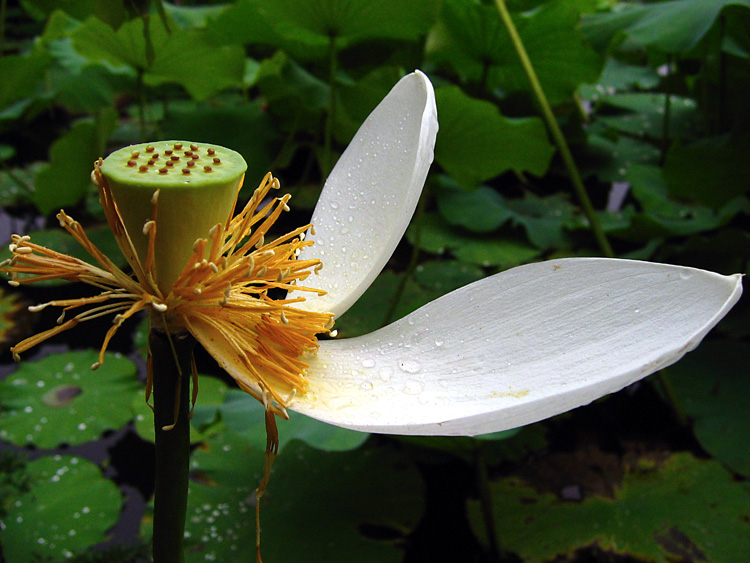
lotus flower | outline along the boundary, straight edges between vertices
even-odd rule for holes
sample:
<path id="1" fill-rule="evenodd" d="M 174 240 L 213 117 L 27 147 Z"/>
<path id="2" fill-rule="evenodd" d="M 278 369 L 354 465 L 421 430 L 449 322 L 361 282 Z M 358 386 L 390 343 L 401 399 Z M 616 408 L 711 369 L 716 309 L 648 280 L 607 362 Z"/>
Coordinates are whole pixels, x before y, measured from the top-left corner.
<path id="1" fill-rule="evenodd" d="M 620 389 L 674 362 L 695 347 L 741 296 L 741 275 L 726 276 L 685 267 L 615 259 L 571 258 L 526 265 L 485 278 L 442 297 L 398 321 L 375 332 L 357 338 L 315 340 L 361 296 L 385 265 L 412 217 L 429 168 L 438 127 L 433 89 L 427 77 L 418 71 L 403 78 L 366 120 L 327 180 L 309 225 L 268 243 L 264 235 L 287 205 L 288 197 L 264 203 L 277 182 L 268 176 L 239 217 L 218 224 L 199 241 L 187 240 L 189 259 L 172 285 L 158 282 L 156 236 L 167 206 L 154 200 L 154 220 L 144 226 L 145 250 L 136 250 L 111 190 L 97 168 L 95 175 L 110 223 L 138 278 L 126 276 L 88 241 L 79 225 L 62 212 L 60 221 L 92 254 L 100 266 L 93 266 L 33 244 L 27 237 L 13 236 L 14 260 L 3 268 L 17 276 L 16 284 L 55 277 L 85 281 L 105 290 L 87 301 L 45 303 L 70 308 L 95 303 L 97 307 L 15 347 L 16 353 L 91 316 L 117 311 L 112 332 L 126 319 L 142 308 L 160 314 L 167 329 L 189 331 L 241 386 L 282 417 L 290 409 L 334 425 L 369 432 L 432 435 L 473 435 L 513 428 L 559 414 Z M 286 299 L 271 300 L 269 289 L 287 290 Z"/>

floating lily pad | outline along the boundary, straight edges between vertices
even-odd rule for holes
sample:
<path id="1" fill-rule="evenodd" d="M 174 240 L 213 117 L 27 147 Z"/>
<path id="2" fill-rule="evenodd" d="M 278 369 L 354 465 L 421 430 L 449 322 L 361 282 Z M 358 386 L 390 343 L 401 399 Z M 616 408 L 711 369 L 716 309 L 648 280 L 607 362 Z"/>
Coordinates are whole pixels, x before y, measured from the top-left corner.
<path id="1" fill-rule="evenodd" d="M 51 355 L 35 362 L 22 362 L 16 371 L 0 383 L 0 395 L 3 399 L 0 408 L 0 438 L 21 446 L 32 444 L 40 448 L 52 448 L 62 444 L 81 444 L 95 439 L 108 430 L 119 429 L 134 416 L 130 406 L 133 390 L 141 387 L 136 378 L 136 366 L 130 361 L 115 354 L 107 353 L 103 364 L 94 372 L 91 367 L 98 359 L 98 351 L 83 351 Z"/>
<path id="2" fill-rule="evenodd" d="M 747 515 L 750 502 L 750 484 L 736 481 L 718 462 L 699 460 L 688 454 L 674 454 L 661 465 L 644 459 L 627 473 L 620 487 L 614 490 L 614 498 L 594 496 L 573 502 L 564 500 L 551 493 L 541 493 L 516 477 L 502 479 L 492 484 L 493 510 L 496 532 L 503 548 L 515 553 L 527 562 L 539 562 L 567 556 L 579 549 L 593 545 L 607 551 L 649 561 L 664 562 L 677 560 L 704 561 L 740 561 L 750 550 L 750 522 Z M 484 538 L 484 521 L 478 501 L 470 501 L 469 516 L 476 534 Z"/>
<path id="3" fill-rule="evenodd" d="M 104 477 L 100 469 L 85 458 L 57 455 L 43 457 L 27 464 L 28 491 L 8 500 L 7 514 L 0 532 L 4 556 L 7 561 L 15 563 L 35 562 L 40 560 L 63 561 L 107 539 L 106 531 L 117 522 L 122 504 L 122 497 L 116 485 Z"/>
<path id="4" fill-rule="evenodd" d="M 271 561 L 285 561 L 376 562 L 401 561 L 404 555 L 399 546 L 417 523 L 421 514 L 421 482 L 416 469 L 391 450 L 368 448 L 342 453 L 321 452 L 296 441 L 289 444 L 277 459 L 269 486 L 261 504 L 261 548 L 264 559 Z M 254 447 L 236 434 L 229 432 L 217 436 L 193 455 L 192 470 L 195 479 L 190 486 L 186 528 L 186 561 L 193 562 L 212 560 L 223 561 L 245 561 L 254 559 L 255 547 L 254 491 L 259 481 L 263 465 L 263 448 Z"/>

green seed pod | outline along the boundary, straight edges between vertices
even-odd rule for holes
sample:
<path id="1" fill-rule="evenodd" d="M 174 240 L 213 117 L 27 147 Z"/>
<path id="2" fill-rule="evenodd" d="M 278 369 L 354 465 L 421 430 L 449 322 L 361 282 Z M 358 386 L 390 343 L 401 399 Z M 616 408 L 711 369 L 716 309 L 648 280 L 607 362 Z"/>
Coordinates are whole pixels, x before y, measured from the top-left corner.
<path id="1" fill-rule="evenodd" d="M 166 296 L 192 254 L 195 241 L 200 238 L 207 238 L 210 229 L 217 224 L 225 224 L 230 218 L 247 166 L 245 161 L 239 153 L 217 145 L 171 140 L 132 145 L 113 152 L 102 163 L 100 170 L 110 188 L 124 224 L 141 264 L 145 264 L 148 250 L 149 230 L 156 209 L 156 234 L 154 258 L 154 277 L 161 292 Z"/>

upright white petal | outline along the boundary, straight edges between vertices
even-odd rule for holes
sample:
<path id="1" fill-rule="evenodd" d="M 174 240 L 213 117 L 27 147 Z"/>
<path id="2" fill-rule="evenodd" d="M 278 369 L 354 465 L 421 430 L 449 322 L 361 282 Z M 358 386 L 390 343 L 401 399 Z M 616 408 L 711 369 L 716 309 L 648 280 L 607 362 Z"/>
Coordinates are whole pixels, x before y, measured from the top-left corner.
<path id="1" fill-rule="evenodd" d="M 337 341 L 324 341 L 309 370 L 309 391 L 290 405 L 293 410 L 336 425 L 370 432 L 434 435 L 472 435 L 513 428 L 559 414 L 620 389 L 678 360 L 696 345 L 741 296 L 741 275 L 727 276 L 689 268 L 624 260 L 584 258 L 556 260 L 519 267 L 471 284 L 429 304 L 396 323 L 365 336 Z"/>
<path id="2" fill-rule="evenodd" d="M 326 182 L 312 218 L 315 234 L 310 236 L 316 244 L 304 252 L 301 258 L 320 258 L 324 265 L 319 275 L 309 281 L 310 285 L 328 292 L 323 298 L 310 297 L 300 308 L 341 315 L 356 301 L 386 264 L 407 227 L 417 204 L 431 162 L 438 125 L 433 86 L 423 73 L 416 71 L 400 80 L 369 116 L 338 161 Z"/>

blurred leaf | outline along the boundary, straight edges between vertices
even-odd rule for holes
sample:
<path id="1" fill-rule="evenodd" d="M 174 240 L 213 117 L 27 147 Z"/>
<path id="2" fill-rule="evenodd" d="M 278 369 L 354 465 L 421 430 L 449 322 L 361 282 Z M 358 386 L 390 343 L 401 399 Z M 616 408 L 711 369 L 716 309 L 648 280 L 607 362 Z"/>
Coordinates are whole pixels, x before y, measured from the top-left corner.
<path id="1" fill-rule="evenodd" d="M 314 448 L 327 451 L 347 451 L 358 447 L 367 439 L 368 434 L 340 428 L 294 413 L 290 413 L 291 417 L 289 421 L 279 421 L 279 451 L 283 451 L 292 440 L 300 440 Z M 232 389 L 227 392 L 225 402 L 217 408 L 220 417 L 228 430 L 242 436 L 261 452 L 265 447 L 265 413 L 262 405 L 248 394 L 238 389 Z"/>
<path id="2" fill-rule="evenodd" d="M 269 117 L 257 103 L 243 103 L 237 104 L 208 103 L 202 104 L 189 103 L 173 107 L 162 122 L 162 132 L 165 138 L 179 139 L 184 138 L 198 139 L 202 142 L 218 144 L 235 150 L 242 154 L 248 166 L 243 190 L 251 193 L 269 170 L 273 160 L 274 151 L 278 141 L 278 135 Z"/>
<path id="3" fill-rule="evenodd" d="M 517 119 L 508 119 L 502 116 L 493 104 L 468 97 L 457 86 L 437 88 L 436 97 L 440 122 L 440 130 L 435 149 L 435 160 L 464 187 L 474 187 L 483 182 L 510 170 L 518 172 L 529 172 L 540 177 L 546 172 L 554 151 L 547 138 L 547 133 L 541 120 L 537 118 Z"/>
<path id="4" fill-rule="evenodd" d="M 444 0 L 439 22 L 432 31 L 427 46 L 427 56 L 439 62 L 449 64 L 464 80 L 474 83 L 487 90 L 499 89 L 506 93 L 529 90 L 530 86 L 508 34 L 495 7 L 467 0 Z M 573 0 L 552 0 L 527 13 L 513 15 L 515 25 L 548 99 L 552 105 L 568 101 L 581 83 L 591 83 L 597 80 L 603 61 L 585 42 L 578 28 L 582 6 L 589 4 Z"/>
<path id="5" fill-rule="evenodd" d="M 330 86 L 308 72 L 280 50 L 273 56 L 261 62 L 256 75 L 256 84 L 265 98 L 270 110 L 281 123 L 284 130 L 293 131 L 300 129 L 318 130 L 322 122 L 322 118 L 329 104 L 330 94 Z"/>
<path id="6" fill-rule="evenodd" d="M 660 168 L 653 166 L 633 165 L 628 173 L 627 178 L 631 183 L 631 193 L 643 207 L 645 214 L 634 216 L 632 229 L 643 241 L 653 237 L 676 236 L 684 236 L 715 229 L 725 225 L 736 215 L 742 212 L 750 214 L 750 203 L 745 199 L 739 198 L 727 203 L 716 212 L 710 208 L 700 205 L 682 203 L 670 197 Z"/>
<path id="7" fill-rule="evenodd" d="M 171 82 L 181 84 L 196 100 L 203 100 L 229 86 L 240 85 L 244 74 L 244 50 L 238 45 L 217 45 L 209 34 L 202 30 L 182 29 L 172 25 L 168 31 L 162 19 L 157 17 L 139 17 L 124 23 L 117 31 L 96 18 L 89 18 L 70 35 L 77 52 L 91 61 L 104 61 L 115 66 L 126 65 L 146 73 L 144 78 L 147 83 L 155 85 Z"/>
<path id="8" fill-rule="evenodd" d="M 122 497 L 116 485 L 104 477 L 97 466 L 83 457 L 55 455 L 42 457 L 27 464 L 29 490 L 8 503 L 7 517 L 0 532 L 4 555 L 7 561 L 18 563 L 45 561 L 64 561 L 107 539 L 107 531 L 117 522 L 122 505 Z"/>
<path id="9" fill-rule="evenodd" d="M 750 0 L 673 0 L 648 5 L 636 4 L 622 4 L 620 9 L 585 16 L 581 28 L 591 42 L 601 50 L 605 50 L 615 37 L 622 35 L 627 37 L 627 47 L 652 47 L 668 53 L 682 53 L 694 48 L 706 34 L 722 10 L 727 6 L 734 5 L 750 7 Z"/>
<path id="10" fill-rule="evenodd" d="M 593 133 L 587 136 L 587 146 L 581 168 L 587 173 L 595 174 L 601 182 L 607 182 L 624 181 L 627 177 L 629 171 L 633 166 L 641 164 L 657 164 L 661 153 L 655 146 L 646 141 L 623 135 L 618 136 L 617 140 L 613 141 L 602 135 Z"/>
<path id="11" fill-rule="evenodd" d="M 456 229 L 451 229 L 449 225 L 437 215 L 428 213 L 424 219 L 419 242 L 419 246 L 422 250 L 439 255 L 449 251 L 460 261 L 487 267 L 494 266 L 500 269 L 507 269 L 531 261 L 540 254 L 540 250 L 533 247 L 526 243 L 508 237 L 500 236 L 491 237 L 469 234 Z M 413 227 L 406 232 L 410 242 L 414 243 L 414 232 Z"/>
<path id="12" fill-rule="evenodd" d="M 743 558 L 750 548 L 750 523 L 747 518 L 747 508 L 750 501 L 750 485 L 736 482 L 718 462 L 698 460 L 685 453 L 672 455 L 661 467 L 646 459 L 627 473 L 621 486 L 615 489 L 615 499 L 594 496 L 575 502 L 562 500 L 556 495 L 538 492 L 517 478 L 504 478 L 492 484 L 493 511 L 497 533 L 502 539 L 503 548 L 515 553 L 525 561 L 534 562 L 569 556 L 577 550 L 593 544 L 605 551 L 651 561 L 662 562 L 684 559 L 695 561 L 734 561 Z M 484 537 L 484 521 L 477 501 L 469 501 L 469 515 L 477 536 Z"/>
<path id="13" fill-rule="evenodd" d="M 672 145 L 666 156 L 663 172 L 670 194 L 679 199 L 689 199 L 716 208 L 739 195 L 745 194 L 749 187 L 746 178 L 747 155 L 750 150 L 750 137 L 733 137 L 706 138 L 685 147 L 679 142 Z"/>
<path id="14" fill-rule="evenodd" d="M 51 57 L 45 52 L 38 49 L 27 55 L 6 55 L 0 58 L 0 74 L 3 78 L 0 82 L 0 110 L 4 110 L 13 103 L 33 95 L 42 81 L 51 62 Z"/>
<path id="15" fill-rule="evenodd" d="M 341 453 L 316 451 L 296 441 L 289 444 L 275 462 L 273 477 L 262 503 L 262 554 L 270 561 L 305 561 L 311 558 L 333 562 L 394 562 L 403 560 L 401 544 L 417 523 L 421 514 L 421 481 L 416 470 L 401 457 L 388 450 L 367 448 Z M 254 494 L 263 465 L 263 448 L 254 447 L 235 433 L 222 433 L 193 455 L 192 473 L 199 479 L 190 485 L 186 532 L 187 562 L 212 560 L 227 561 L 251 560 L 255 553 Z M 294 539 L 290 541 L 289 530 L 294 530 Z"/>
<path id="16" fill-rule="evenodd" d="M 750 440 L 750 428 L 747 423 L 747 406 L 750 401 L 750 375 L 744 368 L 750 355 L 750 346 L 744 343 L 723 340 L 706 342 L 682 361 L 669 369 L 670 378 L 680 404 L 686 415 L 692 420 L 695 434 L 704 449 L 731 470 L 750 478 L 750 450 L 746 447 Z"/>
<path id="17" fill-rule="evenodd" d="M 436 0 L 412 0 L 406 3 L 399 0 L 383 0 L 376 2 L 365 0 L 350 0 L 344 3 L 337 0 L 241 0 L 209 25 L 211 33 L 217 36 L 223 36 L 240 43 L 265 43 L 279 47 L 293 56 L 304 60 L 324 58 L 328 56 L 330 40 L 334 40 L 339 50 L 363 41 L 372 39 L 413 40 L 426 33 L 436 16 L 439 4 Z"/>
<path id="18" fill-rule="evenodd" d="M 90 178 L 93 167 L 93 162 L 103 154 L 105 143 L 115 126 L 116 116 L 113 108 L 100 113 L 96 120 L 77 121 L 69 132 L 54 142 L 50 150 L 50 163 L 38 172 L 35 179 L 35 190 L 32 196 L 33 202 L 44 216 L 63 207 L 78 204 L 92 186 Z"/>
<path id="19" fill-rule="evenodd" d="M 83 20 L 92 15 L 114 28 L 118 27 L 127 19 L 127 12 L 125 8 L 125 2 L 114 2 L 110 0 L 21 0 L 25 7 L 38 19 L 44 19 L 59 10 L 78 20 Z"/>
<path id="20" fill-rule="evenodd" d="M 643 93 L 623 93 L 601 98 L 602 111 L 606 111 L 607 106 L 621 111 L 612 116 L 601 112 L 597 116 L 597 120 L 618 131 L 640 137 L 662 138 L 664 134 L 665 96 L 661 94 Z M 670 118 L 668 130 L 670 137 L 692 137 L 696 130 L 697 112 L 697 106 L 695 101 L 689 98 L 671 95 L 670 100 Z"/>
<path id="21" fill-rule="evenodd" d="M 346 313 L 336 325 L 341 337 L 350 337 L 368 333 L 377 330 L 386 324 L 399 319 L 431 301 L 454 290 L 484 277 L 484 273 L 479 267 L 469 264 L 465 264 L 452 260 L 424 262 L 416 267 L 412 277 L 407 279 L 391 319 L 386 318 L 393 305 L 397 290 L 404 274 L 397 274 L 389 270 L 383 271 L 370 286 L 364 294 Z"/>
<path id="22" fill-rule="evenodd" d="M 596 100 L 603 95 L 610 95 L 632 89 L 650 89 L 658 86 L 660 79 L 655 69 L 649 66 L 644 66 L 629 64 L 611 56 L 606 62 L 601 75 L 595 83 L 590 85 L 582 85 L 579 91 L 584 99 Z"/>
<path id="23" fill-rule="evenodd" d="M 0 383 L 0 390 L 3 400 L 0 410 L 0 438 L 19 446 L 32 444 L 40 448 L 52 448 L 63 444 L 76 445 L 96 439 L 106 431 L 119 429 L 134 416 L 129 406 L 131 393 L 139 386 L 136 376 L 136 365 L 118 355 L 107 353 L 103 364 L 94 372 L 90 366 L 98 360 L 98 350 L 51 355 L 34 362 L 24 362 L 8 377 Z"/>
<path id="24" fill-rule="evenodd" d="M 504 224 L 511 218 L 512 214 L 508 209 L 506 200 L 495 190 L 487 186 L 479 186 L 476 190 L 468 191 L 450 186 L 444 181 L 443 186 L 437 193 L 438 206 L 441 216 L 452 225 L 460 226 L 476 233 L 492 232 Z"/>

